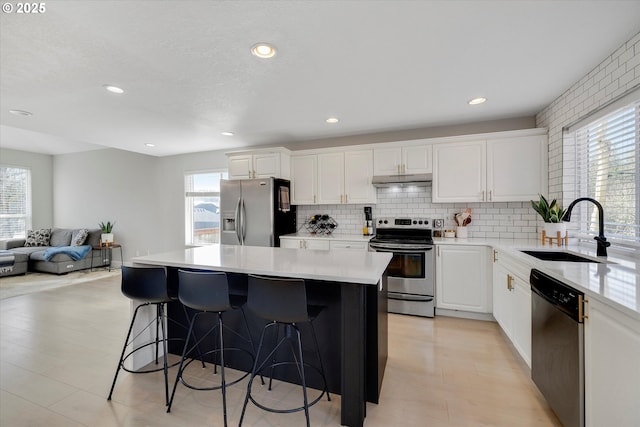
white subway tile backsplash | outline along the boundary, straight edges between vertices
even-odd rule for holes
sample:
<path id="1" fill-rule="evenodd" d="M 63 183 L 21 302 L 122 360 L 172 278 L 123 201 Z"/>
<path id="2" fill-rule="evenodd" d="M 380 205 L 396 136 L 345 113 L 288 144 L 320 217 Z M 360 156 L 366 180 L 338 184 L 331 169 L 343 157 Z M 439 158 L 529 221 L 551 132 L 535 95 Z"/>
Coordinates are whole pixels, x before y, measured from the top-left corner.
<path id="1" fill-rule="evenodd" d="M 529 202 L 471 203 L 431 203 L 431 183 L 424 187 L 415 187 L 399 190 L 393 190 L 389 188 L 377 188 L 377 203 L 368 205 L 330 205 L 298 206 L 298 228 L 303 229 L 305 221 L 312 215 L 319 214 L 328 214 L 340 224 L 334 233 L 339 234 L 361 234 L 364 221 L 364 206 L 371 206 L 374 218 L 385 217 L 407 216 L 411 217 L 440 218 L 445 219 L 445 227 L 455 227 L 454 214 L 463 210 L 468 207 L 472 209 L 472 221 L 469 227 L 469 237 L 489 238 L 494 237 L 515 238 L 513 237 L 535 239 L 537 235 L 537 229 L 536 214 L 531 207 Z"/>

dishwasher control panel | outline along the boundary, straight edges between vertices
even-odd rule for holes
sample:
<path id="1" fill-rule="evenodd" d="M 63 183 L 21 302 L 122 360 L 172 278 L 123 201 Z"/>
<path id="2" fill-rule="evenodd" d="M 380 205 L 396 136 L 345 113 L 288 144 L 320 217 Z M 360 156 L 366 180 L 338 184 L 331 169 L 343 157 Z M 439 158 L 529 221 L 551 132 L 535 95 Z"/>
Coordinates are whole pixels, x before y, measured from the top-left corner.
<path id="1" fill-rule="evenodd" d="M 536 269 L 532 269 L 530 275 L 530 282 L 532 291 L 544 298 L 557 307 L 562 311 L 571 317 L 577 319 L 581 318 L 581 304 L 583 303 L 584 293 L 578 291 L 572 287 Z"/>

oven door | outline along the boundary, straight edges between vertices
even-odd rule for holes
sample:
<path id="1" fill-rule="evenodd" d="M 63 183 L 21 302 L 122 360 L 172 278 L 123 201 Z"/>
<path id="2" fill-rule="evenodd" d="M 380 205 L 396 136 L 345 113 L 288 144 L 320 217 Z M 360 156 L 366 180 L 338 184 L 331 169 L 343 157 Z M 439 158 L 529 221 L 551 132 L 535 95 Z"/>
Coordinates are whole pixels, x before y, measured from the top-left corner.
<path id="1" fill-rule="evenodd" d="M 389 298 L 398 299 L 424 301 L 426 296 L 433 297 L 435 289 L 434 280 L 434 254 L 433 247 L 418 249 L 397 249 L 379 248 L 372 244 L 371 249 L 377 252 L 388 252 L 393 254 L 392 259 L 387 268 Z"/>

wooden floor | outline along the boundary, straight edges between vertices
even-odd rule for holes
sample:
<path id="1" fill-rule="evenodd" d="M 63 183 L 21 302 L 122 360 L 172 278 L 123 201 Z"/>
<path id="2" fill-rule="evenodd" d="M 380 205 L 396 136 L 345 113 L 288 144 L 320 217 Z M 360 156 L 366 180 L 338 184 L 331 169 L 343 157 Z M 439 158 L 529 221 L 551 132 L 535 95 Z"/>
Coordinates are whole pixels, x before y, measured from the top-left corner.
<path id="1" fill-rule="evenodd" d="M 129 301 L 120 294 L 118 276 L 0 301 L 0 426 L 171 426 L 222 425 L 221 394 L 214 391 L 193 391 L 179 384 L 171 414 L 165 412 L 162 374 L 121 374 L 111 402 L 106 400 L 129 319 Z M 526 365 L 518 358 L 495 323 L 442 317 L 430 319 L 390 314 L 389 359 L 379 405 L 368 404 L 365 426 L 552 426 L 560 424 L 530 379 Z M 250 405 L 244 426 L 304 426 L 304 414 L 270 414 Z M 331 402 L 322 401 L 311 408 L 312 426 L 339 426 L 340 397 L 335 395 Z M 246 379 L 228 390 L 229 425 L 237 425 L 246 386 Z M 279 382 L 264 398 L 276 403 L 298 403 L 301 398 L 296 387 Z M 210 382 L 211 370 L 194 367 L 189 371 L 193 381 Z M 171 382 L 177 368 L 171 368 Z"/>

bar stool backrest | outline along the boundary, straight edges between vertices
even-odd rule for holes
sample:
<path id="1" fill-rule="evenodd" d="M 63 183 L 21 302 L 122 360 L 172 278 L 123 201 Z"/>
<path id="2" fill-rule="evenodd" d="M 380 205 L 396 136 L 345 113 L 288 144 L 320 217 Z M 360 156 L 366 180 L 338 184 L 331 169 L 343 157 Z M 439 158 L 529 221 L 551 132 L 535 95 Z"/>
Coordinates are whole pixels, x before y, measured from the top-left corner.
<path id="1" fill-rule="evenodd" d="M 170 301 L 167 289 L 166 270 L 162 267 L 138 267 L 122 266 L 122 273 L 121 290 L 124 295 L 130 299 L 153 303 L 161 303 Z"/>
<path id="2" fill-rule="evenodd" d="M 212 312 L 223 312 L 231 310 L 229 298 L 229 293 L 228 282 L 226 274 L 222 272 L 198 272 L 179 270 L 178 273 L 179 282 L 178 291 L 178 297 L 181 303 L 186 306 L 196 310 Z"/>
<path id="3" fill-rule="evenodd" d="M 247 307 L 259 317 L 277 322 L 288 323 L 306 322 L 310 320 L 307 309 L 306 287 L 303 279 L 277 278 L 253 275 L 249 275 L 248 280 L 248 294 Z"/>

